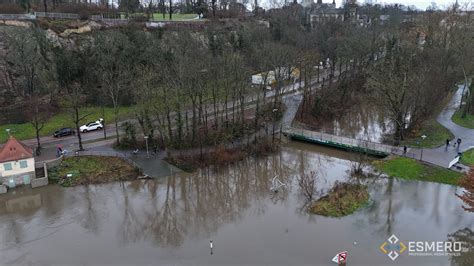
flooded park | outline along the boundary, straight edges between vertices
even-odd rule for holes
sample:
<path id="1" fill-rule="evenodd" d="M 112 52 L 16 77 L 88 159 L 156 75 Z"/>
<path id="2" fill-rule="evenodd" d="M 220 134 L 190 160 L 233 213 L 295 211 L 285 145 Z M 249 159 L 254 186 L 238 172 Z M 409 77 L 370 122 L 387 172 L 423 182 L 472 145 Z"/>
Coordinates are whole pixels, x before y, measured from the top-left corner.
<path id="1" fill-rule="evenodd" d="M 472 265 L 473 252 L 465 252 L 455 256 L 431 256 L 419 257 L 402 254 L 394 263 L 379 247 L 394 233 L 402 242 L 415 241 L 445 241 L 455 237 L 473 240 L 474 214 L 463 211 L 461 202 L 455 195 L 460 189 L 453 186 L 434 183 L 381 178 L 369 182 L 370 202 L 354 214 L 341 218 L 329 218 L 308 213 L 296 181 L 298 176 L 311 171 L 318 175 L 317 189 L 323 194 L 337 181 L 347 181 L 355 155 L 332 149 L 291 141 L 276 155 L 258 159 L 249 159 L 222 169 L 209 168 L 192 174 L 180 173 L 158 179 L 63 188 L 53 185 L 33 190 L 20 188 L 0 197 L 0 264 L 25 265 L 101 265 L 105 264 L 134 265 L 141 264 L 164 265 L 335 265 L 331 260 L 339 251 L 348 251 L 348 265 Z M 271 192 L 271 181 L 276 176 L 285 184 L 277 193 Z M 214 246 L 210 250 L 211 239 Z"/>
<path id="2" fill-rule="evenodd" d="M 329 118 L 324 115 L 316 117 L 311 114 L 312 110 L 306 110 L 304 115 L 298 114 L 297 119 L 301 123 L 297 124 L 301 127 L 311 130 L 328 134 L 375 142 L 382 142 L 391 138 L 394 129 L 387 113 L 383 111 L 380 107 L 369 100 L 364 100 L 351 105 L 333 117 Z"/>

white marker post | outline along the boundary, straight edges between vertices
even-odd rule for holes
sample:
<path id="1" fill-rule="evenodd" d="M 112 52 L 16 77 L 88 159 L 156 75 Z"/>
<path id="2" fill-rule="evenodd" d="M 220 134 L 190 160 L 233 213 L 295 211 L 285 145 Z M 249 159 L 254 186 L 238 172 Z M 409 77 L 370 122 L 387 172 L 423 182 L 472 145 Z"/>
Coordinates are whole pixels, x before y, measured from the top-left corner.
<path id="1" fill-rule="evenodd" d="M 213 255 L 213 242 L 214 241 L 210 240 L 210 245 L 209 243 L 210 247 L 210 254 Z"/>

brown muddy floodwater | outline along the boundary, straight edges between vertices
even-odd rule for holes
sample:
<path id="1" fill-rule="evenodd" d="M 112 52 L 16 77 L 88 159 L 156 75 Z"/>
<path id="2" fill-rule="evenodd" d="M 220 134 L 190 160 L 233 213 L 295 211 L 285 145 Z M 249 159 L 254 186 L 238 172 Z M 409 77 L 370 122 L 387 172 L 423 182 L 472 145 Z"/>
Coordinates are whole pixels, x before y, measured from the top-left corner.
<path id="1" fill-rule="evenodd" d="M 464 261 L 460 265 L 472 265 L 473 253 L 464 253 L 459 257 L 416 257 L 403 254 L 393 263 L 378 247 L 393 233 L 402 241 L 444 241 L 454 232 L 473 240 L 474 214 L 465 213 L 454 194 L 458 188 L 446 185 L 389 179 L 382 179 L 370 185 L 371 199 L 370 204 L 352 215 L 338 219 L 307 214 L 302 208 L 303 200 L 296 185 L 296 177 L 303 172 L 316 171 L 319 177 L 318 189 L 326 190 L 337 180 L 347 180 L 350 164 L 350 154 L 317 146 L 293 142 L 284 148 L 280 154 L 260 160 L 248 160 L 219 171 L 208 170 L 193 174 L 181 175 L 162 179 L 70 188 L 50 186 L 33 190 L 21 188 L 0 197 L 0 265 L 7 265 L 255 265 L 337 265 L 330 260 L 338 251 L 349 251 L 348 265 L 450 265 L 455 261 Z M 287 187 L 275 194 L 270 192 L 271 180 L 277 174 Z M 209 242 L 212 238 L 214 248 L 211 256 Z"/>
<path id="2" fill-rule="evenodd" d="M 345 113 L 333 120 L 319 121 L 313 125 L 304 125 L 304 126 L 314 130 L 329 134 L 374 142 L 381 142 L 393 132 L 393 127 L 387 117 L 375 103 L 367 102 L 363 102 L 349 108 Z"/>

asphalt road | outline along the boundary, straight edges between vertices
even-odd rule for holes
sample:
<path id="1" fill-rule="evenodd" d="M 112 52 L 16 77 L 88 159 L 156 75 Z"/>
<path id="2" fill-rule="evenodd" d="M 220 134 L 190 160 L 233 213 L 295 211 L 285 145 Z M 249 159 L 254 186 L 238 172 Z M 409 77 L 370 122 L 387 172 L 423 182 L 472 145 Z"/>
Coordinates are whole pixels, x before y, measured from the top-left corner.
<path id="1" fill-rule="evenodd" d="M 50 136 L 45 136 L 40 138 L 42 149 L 42 155 L 36 160 L 47 160 L 55 157 L 56 147 L 60 145 L 60 146 L 69 151 L 73 151 L 78 149 L 78 141 L 77 136 L 69 136 L 57 138 Z M 110 144 L 115 140 L 116 135 L 115 124 L 108 124 L 106 127 L 107 140 L 104 140 L 104 134 L 103 130 L 92 131 L 87 133 L 81 133 L 82 141 L 86 149 L 102 145 L 105 143 Z M 296 112 L 295 108 L 296 104 L 295 100 L 297 101 L 301 99 L 302 90 L 300 89 L 304 87 L 304 82 L 295 82 L 282 88 L 281 94 L 284 94 L 283 99 L 286 104 L 289 98 L 291 103 L 290 113 Z M 250 109 L 255 108 L 255 103 L 257 94 L 246 95 L 244 101 L 245 109 Z M 31 147 L 36 147 L 36 139 L 29 139 L 22 142 Z M 270 91 L 266 91 L 266 98 L 269 99 L 275 97 L 275 90 Z M 232 103 L 228 101 L 227 105 L 228 109 L 232 109 Z M 209 106 L 208 112 L 213 112 L 213 106 Z M 315 79 L 310 82 L 315 85 L 318 81 Z M 224 103 L 219 107 L 221 113 L 224 106 Z M 235 111 L 239 111 L 240 106 L 235 106 Z M 123 130 L 119 129 L 119 135 L 123 134 Z M 327 72 L 325 75 L 321 75 L 321 80 L 324 76 L 328 77 Z M 135 119 L 127 120 L 136 123 Z M 334 77 L 338 76 L 337 70 Z M 320 86 L 314 86 L 314 90 Z M 123 121 L 119 123 L 119 127 Z"/>

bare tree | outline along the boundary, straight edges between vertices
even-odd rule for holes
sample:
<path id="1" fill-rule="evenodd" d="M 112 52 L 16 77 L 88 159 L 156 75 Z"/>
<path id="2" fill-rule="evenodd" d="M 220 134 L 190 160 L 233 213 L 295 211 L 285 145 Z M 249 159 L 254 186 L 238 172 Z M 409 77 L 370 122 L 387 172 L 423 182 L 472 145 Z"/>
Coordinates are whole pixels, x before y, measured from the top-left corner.
<path id="1" fill-rule="evenodd" d="M 314 198 L 317 191 L 316 191 L 318 179 L 316 173 L 312 171 L 308 173 L 302 173 L 298 178 L 298 183 L 301 194 L 303 195 L 306 201 L 306 203 L 308 203 L 312 202 Z"/>
<path id="2" fill-rule="evenodd" d="M 105 93 L 109 98 L 113 104 L 115 128 L 116 132 L 116 138 L 117 144 L 120 144 L 119 132 L 118 125 L 120 105 L 123 94 L 126 87 L 129 83 L 131 71 L 130 70 L 131 65 L 128 50 L 131 47 L 126 35 L 119 32 L 111 32 L 110 34 L 106 34 L 97 39 L 95 53 L 96 51 L 96 70 L 99 81 Z"/>
<path id="3" fill-rule="evenodd" d="M 28 104 L 28 108 L 26 110 L 26 116 L 35 130 L 35 134 L 37 142 L 36 154 L 40 156 L 41 150 L 40 134 L 49 118 L 49 104 L 44 102 L 39 96 L 33 96 L 29 98 Z"/>
<path id="4" fill-rule="evenodd" d="M 87 64 L 85 60 L 89 57 L 82 51 L 71 50 L 62 48 L 58 48 L 55 59 L 58 81 L 59 85 L 64 89 L 65 98 L 63 102 L 64 107 L 70 111 L 72 121 L 75 125 L 79 146 L 79 150 L 83 150 L 83 147 L 80 129 L 81 124 L 89 114 L 83 114 L 81 111 L 85 104 L 86 100 L 86 86 L 88 77 L 86 75 L 86 71 L 85 67 Z"/>

